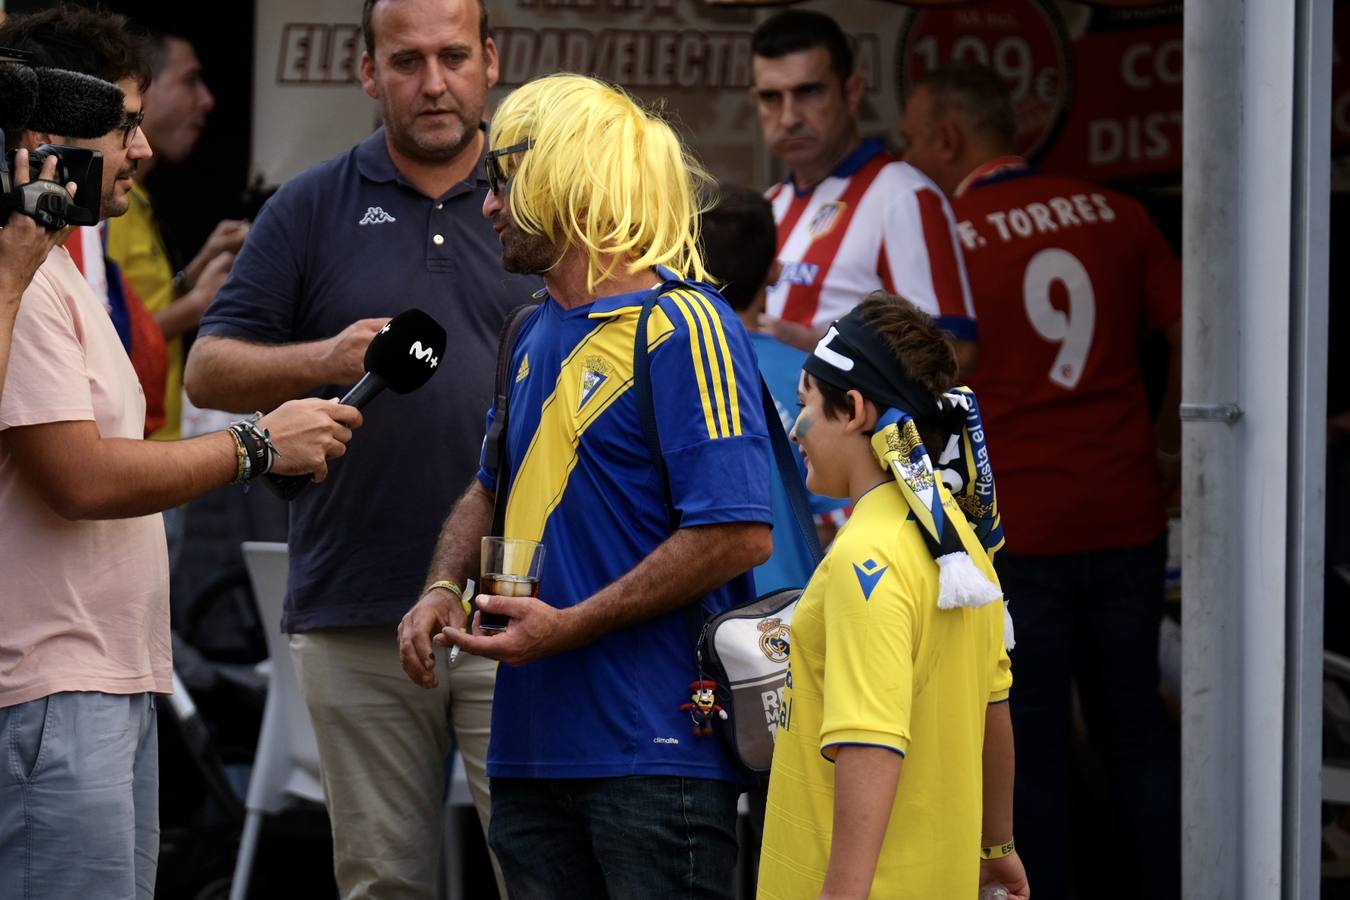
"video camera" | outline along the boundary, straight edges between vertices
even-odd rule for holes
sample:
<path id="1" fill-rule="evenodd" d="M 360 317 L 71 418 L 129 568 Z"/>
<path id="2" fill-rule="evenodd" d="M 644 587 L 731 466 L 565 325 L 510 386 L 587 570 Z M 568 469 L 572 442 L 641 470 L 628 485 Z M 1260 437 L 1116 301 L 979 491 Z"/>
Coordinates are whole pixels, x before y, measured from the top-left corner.
<path id="1" fill-rule="evenodd" d="M 3 130 L 26 129 L 83 138 L 97 138 L 116 128 L 124 120 L 123 93 L 116 85 L 74 71 L 32 66 L 32 56 L 23 51 L 0 47 L 0 220 L 12 212 L 25 214 L 52 231 L 71 225 L 92 225 L 99 222 L 103 173 L 103 159 L 99 151 L 62 145 L 44 144 L 29 154 L 29 181 L 21 186 L 14 183 L 15 151 L 6 152 Z M 54 180 L 38 179 L 46 158 L 55 157 L 57 162 Z M 64 186 L 71 181 L 77 186 L 74 199 Z"/>

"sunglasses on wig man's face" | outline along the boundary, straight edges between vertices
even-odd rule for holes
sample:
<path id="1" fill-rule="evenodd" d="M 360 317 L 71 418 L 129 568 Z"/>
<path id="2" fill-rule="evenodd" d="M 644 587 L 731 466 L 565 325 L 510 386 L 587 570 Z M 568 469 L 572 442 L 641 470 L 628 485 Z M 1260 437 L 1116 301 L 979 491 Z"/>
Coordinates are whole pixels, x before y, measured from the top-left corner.
<path id="1" fill-rule="evenodd" d="M 490 191 L 495 194 L 500 194 L 509 179 L 503 171 L 500 158 L 514 154 L 522 153 L 531 148 L 534 142 L 531 138 L 514 145 L 489 151 L 485 159 L 485 174 Z"/>

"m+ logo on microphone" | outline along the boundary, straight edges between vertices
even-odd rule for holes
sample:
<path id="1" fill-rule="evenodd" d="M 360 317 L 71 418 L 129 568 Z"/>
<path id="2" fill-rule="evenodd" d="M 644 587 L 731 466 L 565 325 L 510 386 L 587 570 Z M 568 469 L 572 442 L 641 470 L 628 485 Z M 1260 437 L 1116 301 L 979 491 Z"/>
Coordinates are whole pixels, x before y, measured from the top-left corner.
<path id="1" fill-rule="evenodd" d="M 427 363 L 431 369 L 435 369 L 438 364 L 438 358 L 433 355 L 434 351 L 431 347 L 424 347 L 420 341 L 415 341 L 410 348 L 410 354 Z"/>

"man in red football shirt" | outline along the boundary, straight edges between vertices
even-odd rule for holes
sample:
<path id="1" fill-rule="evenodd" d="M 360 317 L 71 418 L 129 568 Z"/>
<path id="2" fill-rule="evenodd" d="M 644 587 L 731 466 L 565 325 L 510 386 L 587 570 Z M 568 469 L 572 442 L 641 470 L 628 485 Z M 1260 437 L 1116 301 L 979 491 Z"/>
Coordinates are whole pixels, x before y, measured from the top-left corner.
<path id="1" fill-rule="evenodd" d="M 1008 541 L 998 567 L 1016 628 L 1017 677 L 1010 697 L 1018 754 L 1015 806 L 1017 844 L 1040 900 L 1069 896 L 1068 796 L 1066 778 L 1071 731 L 1071 683 L 1076 683 L 1089 733 L 1106 766 L 1123 857 L 1135 860 L 1136 895 L 1162 899 L 1180 894 L 1178 753 L 1159 699 L 1157 653 L 1165 562 L 1166 497 L 1178 475 L 1181 265 L 1138 201 L 1085 181 L 1042 174 L 1014 153 L 1015 119 L 1005 85 L 988 68 L 959 64 L 935 70 L 910 91 L 902 126 L 906 160 L 926 173 L 950 198 L 965 256 L 979 331 L 980 370 L 971 383 L 978 394 L 999 476 L 998 498 Z M 1170 346 L 1170 374 L 1161 412 L 1152 422 L 1138 351 L 1144 331 L 1162 332 Z"/>

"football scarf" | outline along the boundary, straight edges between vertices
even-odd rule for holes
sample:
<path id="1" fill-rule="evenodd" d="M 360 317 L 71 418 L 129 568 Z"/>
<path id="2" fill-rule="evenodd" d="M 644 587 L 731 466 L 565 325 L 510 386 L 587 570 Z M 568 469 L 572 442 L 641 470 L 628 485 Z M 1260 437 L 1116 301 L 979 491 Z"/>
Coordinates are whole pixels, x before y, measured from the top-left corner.
<path id="1" fill-rule="evenodd" d="M 844 390 L 856 390 L 883 409 L 870 442 L 879 465 L 893 475 L 939 569 L 938 608 L 981 607 L 1002 597 L 1001 589 L 974 564 L 971 554 L 984 553 L 991 559 L 1004 543 L 992 471 L 977 401 L 970 388 L 957 387 L 936 398 L 915 382 L 869 325 L 853 312 L 834 323 L 803 367 L 815 377 Z M 935 463 L 920 435 L 917 419 L 941 422 L 950 437 Z M 956 515 L 964 515 L 972 530 L 965 536 L 951 523 Z M 1011 620 L 1005 607 L 1005 645 L 1011 650 L 1014 644 Z"/>

